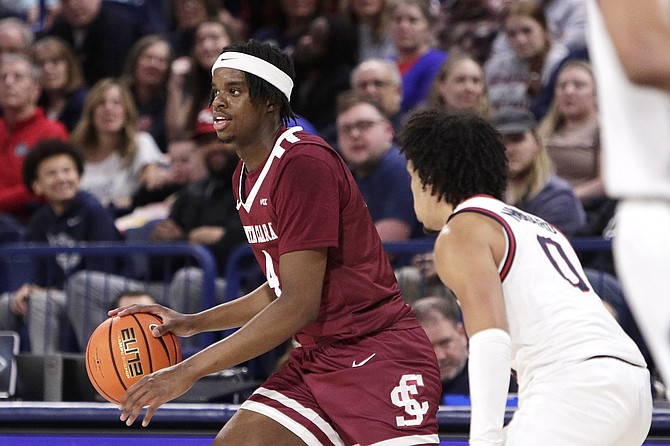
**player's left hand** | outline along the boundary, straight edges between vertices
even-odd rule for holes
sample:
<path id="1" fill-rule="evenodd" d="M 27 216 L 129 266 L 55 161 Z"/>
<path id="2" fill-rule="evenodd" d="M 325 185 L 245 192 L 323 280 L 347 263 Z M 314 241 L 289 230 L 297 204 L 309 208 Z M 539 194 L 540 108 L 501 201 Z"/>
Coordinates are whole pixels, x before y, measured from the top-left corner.
<path id="1" fill-rule="evenodd" d="M 118 407 L 121 412 L 120 418 L 127 426 L 131 426 L 139 416 L 143 408 L 148 407 L 141 424 L 144 427 L 148 426 L 154 414 L 161 405 L 181 395 L 191 388 L 194 381 L 185 371 L 186 367 L 181 367 L 181 363 L 157 371 L 142 378 L 127 390 Z"/>

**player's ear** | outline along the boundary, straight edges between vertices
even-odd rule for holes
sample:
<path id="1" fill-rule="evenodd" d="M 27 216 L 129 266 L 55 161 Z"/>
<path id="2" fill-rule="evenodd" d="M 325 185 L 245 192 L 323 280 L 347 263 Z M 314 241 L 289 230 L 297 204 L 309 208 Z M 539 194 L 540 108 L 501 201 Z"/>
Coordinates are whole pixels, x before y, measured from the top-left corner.
<path id="1" fill-rule="evenodd" d="M 270 101 L 267 101 L 266 104 L 266 111 L 269 113 L 271 113 L 277 110 L 278 106 L 274 103 Z"/>

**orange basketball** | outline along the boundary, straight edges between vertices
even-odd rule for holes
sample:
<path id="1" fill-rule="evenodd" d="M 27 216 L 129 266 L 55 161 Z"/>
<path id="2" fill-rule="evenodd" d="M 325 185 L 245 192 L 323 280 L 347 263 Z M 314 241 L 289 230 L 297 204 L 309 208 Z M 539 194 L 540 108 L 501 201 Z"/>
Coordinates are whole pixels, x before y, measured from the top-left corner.
<path id="1" fill-rule="evenodd" d="M 93 386 L 102 397 L 113 403 L 118 403 L 128 388 L 144 376 L 158 370 L 182 361 L 181 347 L 176 336 L 169 332 L 156 339 L 151 333 L 151 328 L 162 322 L 157 316 L 147 313 L 135 313 L 128 316 L 109 318 L 97 327 L 90 337 L 86 350 L 86 368 L 88 376 Z"/>

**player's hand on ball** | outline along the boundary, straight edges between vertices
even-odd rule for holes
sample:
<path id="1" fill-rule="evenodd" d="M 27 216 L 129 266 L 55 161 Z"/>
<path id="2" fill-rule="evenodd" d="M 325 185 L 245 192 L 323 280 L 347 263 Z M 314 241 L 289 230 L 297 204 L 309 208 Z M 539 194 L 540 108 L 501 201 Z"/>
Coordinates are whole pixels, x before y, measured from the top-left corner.
<path id="1" fill-rule="evenodd" d="M 143 408 L 147 406 L 147 410 L 142 421 L 142 426 L 147 427 L 157 409 L 163 404 L 181 395 L 191 388 L 195 381 L 184 372 L 185 368 L 178 365 L 165 368 L 144 377 L 127 390 L 118 407 L 122 412 L 120 418 L 127 426 L 131 426 L 140 414 Z"/>
<path id="2" fill-rule="evenodd" d="M 156 337 L 161 336 L 167 332 L 171 332 L 177 336 L 188 337 L 198 333 L 195 329 L 192 320 L 192 315 L 186 315 L 158 304 L 144 305 L 138 305 L 136 304 L 111 310 L 107 314 L 111 317 L 118 316 L 122 317 L 132 314 L 141 312 L 154 314 L 160 318 L 163 323 L 155 327 L 151 333 Z"/>

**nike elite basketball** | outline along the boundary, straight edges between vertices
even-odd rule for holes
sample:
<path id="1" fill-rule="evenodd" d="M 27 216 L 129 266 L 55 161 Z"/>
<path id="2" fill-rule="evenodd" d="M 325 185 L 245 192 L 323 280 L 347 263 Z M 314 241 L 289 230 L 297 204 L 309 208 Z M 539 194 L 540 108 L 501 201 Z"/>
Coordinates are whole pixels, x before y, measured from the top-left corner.
<path id="1" fill-rule="evenodd" d="M 97 327 L 90 337 L 86 350 L 86 370 L 92 385 L 103 398 L 112 403 L 119 403 L 125 392 L 129 387 L 144 376 L 158 370 L 178 363 L 182 358 L 181 348 L 176 336 L 169 332 L 156 339 L 151 333 L 151 329 L 162 321 L 156 316 L 148 313 L 135 313 L 128 316 L 109 318 Z"/>

